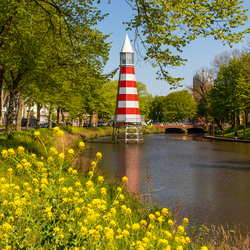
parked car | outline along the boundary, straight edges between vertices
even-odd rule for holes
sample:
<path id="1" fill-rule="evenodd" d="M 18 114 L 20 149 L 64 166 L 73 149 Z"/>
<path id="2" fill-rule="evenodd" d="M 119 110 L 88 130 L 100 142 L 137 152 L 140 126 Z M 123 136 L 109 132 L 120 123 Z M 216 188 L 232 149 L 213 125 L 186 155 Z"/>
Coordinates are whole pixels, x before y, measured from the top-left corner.
<path id="1" fill-rule="evenodd" d="M 98 121 L 98 126 L 97 124 L 98 127 L 103 126 L 107 126 L 107 123 L 104 121 Z"/>
<path id="2" fill-rule="evenodd" d="M 44 123 L 39 126 L 42 128 L 47 128 L 49 124 L 50 123 Z"/>
<path id="3" fill-rule="evenodd" d="M 83 125 L 83 127 L 88 127 L 89 125 L 90 124 L 85 122 Z"/>

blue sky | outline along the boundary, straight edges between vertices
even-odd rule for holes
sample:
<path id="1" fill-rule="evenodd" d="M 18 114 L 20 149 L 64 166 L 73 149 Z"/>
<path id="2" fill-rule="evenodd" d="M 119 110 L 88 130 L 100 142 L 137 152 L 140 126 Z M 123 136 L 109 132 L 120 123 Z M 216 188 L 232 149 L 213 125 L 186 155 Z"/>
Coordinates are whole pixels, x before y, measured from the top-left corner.
<path id="1" fill-rule="evenodd" d="M 104 73 L 108 73 L 119 66 L 119 59 L 120 53 L 126 34 L 126 26 L 121 23 L 131 20 L 132 14 L 131 7 L 123 0 L 112 0 L 110 5 L 107 0 L 102 0 L 98 6 L 102 11 L 102 13 L 111 13 L 96 27 L 105 34 L 112 33 L 107 40 L 108 42 L 112 42 L 109 59 L 105 69 Z M 168 68 L 171 76 L 176 77 L 182 77 L 186 78 L 182 82 L 184 88 L 192 84 L 192 79 L 195 72 L 202 67 L 210 67 L 210 63 L 213 59 L 215 55 L 219 54 L 225 51 L 229 51 L 232 49 L 227 45 L 223 46 L 221 41 L 215 40 L 211 37 L 200 38 L 192 42 L 186 47 L 181 55 L 184 58 L 188 60 L 185 66 Z M 148 92 L 154 96 L 157 95 L 166 95 L 176 90 L 171 90 L 168 82 L 156 80 L 156 76 L 157 68 L 152 68 L 149 63 L 142 61 L 138 61 L 138 57 L 135 52 L 135 68 L 136 80 L 145 84 Z M 247 39 L 250 39 L 250 35 L 246 35 L 245 42 L 233 45 L 233 49 L 237 48 L 241 49 L 246 42 Z M 242 30 L 250 27 L 250 21 L 248 21 L 245 25 L 237 30 Z M 130 39 L 134 39 L 134 31 L 128 31 L 127 33 Z M 248 0 L 242 5 L 246 8 L 250 8 L 250 1 Z M 118 71 L 113 80 L 118 79 Z M 247 12 L 250 19 L 250 11 Z M 133 42 L 131 44 L 134 50 L 134 46 Z M 181 90 L 183 88 L 178 88 L 177 90 Z"/>

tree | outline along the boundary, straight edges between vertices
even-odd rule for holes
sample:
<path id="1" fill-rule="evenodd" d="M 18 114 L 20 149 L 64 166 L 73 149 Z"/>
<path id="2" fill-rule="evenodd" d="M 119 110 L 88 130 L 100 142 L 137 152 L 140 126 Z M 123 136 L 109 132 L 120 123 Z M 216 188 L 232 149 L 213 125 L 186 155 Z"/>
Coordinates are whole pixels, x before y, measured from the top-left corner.
<path id="1" fill-rule="evenodd" d="M 155 96 L 150 109 L 150 119 L 154 121 L 158 121 L 156 120 L 162 121 L 163 117 L 163 101 L 165 97 L 163 96 L 159 96 L 157 95 Z"/>
<path id="2" fill-rule="evenodd" d="M 136 33 L 136 38 L 141 40 L 142 45 L 147 50 L 143 60 L 151 60 L 153 67 L 160 67 L 158 74 L 158 79 L 166 80 L 174 87 L 178 86 L 181 78 L 172 78 L 165 69 L 166 66 L 177 66 L 184 65 L 186 60 L 181 58 L 179 54 L 187 44 L 199 37 L 213 36 L 217 40 L 222 40 L 223 44 L 228 43 L 230 46 L 243 40 L 244 34 L 249 33 L 250 29 L 244 31 L 237 34 L 232 32 L 233 29 L 244 24 L 248 20 L 247 13 L 247 9 L 243 9 L 241 5 L 242 1 L 238 0 L 222 1 L 215 1 L 211 0 L 197 1 L 186 0 L 182 1 L 178 0 L 162 1 L 151 0 L 153 1 L 135 0 L 129 2 L 132 8 L 136 13 L 131 21 L 127 23 L 129 29 L 135 29 Z M 173 52 L 179 53 L 173 56 Z"/>
<path id="3" fill-rule="evenodd" d="M 163 111 L 167 111 L 167 116 L 166 114 L 167 120 L 168 122 L 181 121 L 185 118 L 192 117 L 196 114 L 197 109 L 197 105 L 194 99 L 190 93 L 186 90 L 181 90 L 183 91 L 179 91 L 173 92 L 167 95 L 164 99 L 162 103 Z"/>
<path id="4" fill-rule="evenodd" d="M 241 111 L 248 111 L 250 107 L 249 104 L 250 88 L 249 73 L 244 66 L 250 62 L 249 56 L 246 55 L 239 59 L 235 57 L 229 60 L 228 66 L 222 66 L 219 72 L 215 81 L 215 86 L 211 90 L 210 97 L 211 99 L 212 115 L 216 120 L 222 119 L 230 121 L 233 127 L 236 125 L 235 122 L 237 116 L 239 116 Z M 220 123 L 217 121 L 218 125 Z"/>
<path id="5" fill-rule="evenodd" d="M 71 70 L 75 70 L 76 63 L 82 63 L 85 67 L 85 72 L 91 72 L 100 70 L 108 59 L 107 57 L 110 46 L 104 41 L 107 37 L 92 27 L 103 18 L 98 10 L 92 7 L 92 1 L 77 0 L 77 2 L 60 0 L 56 2 L 51 0 L 29 1 L 11 1 L 5 0 L 0 3 L 1 18 L 0 22 L 0 88 L 4 79 L 7 86 L 10 97 L 6 128 L 7 135 L 11 130 L 11 126 L 14 116 L 14 109 L 13 104 L 15 96 L 29 83 L 25 77 L 30 74 L 38 75 L 44 73 L 46 69 L 52 68 L 56 65 L 63 67 L 67 66 L 67 71 L 71 65 Z"/>

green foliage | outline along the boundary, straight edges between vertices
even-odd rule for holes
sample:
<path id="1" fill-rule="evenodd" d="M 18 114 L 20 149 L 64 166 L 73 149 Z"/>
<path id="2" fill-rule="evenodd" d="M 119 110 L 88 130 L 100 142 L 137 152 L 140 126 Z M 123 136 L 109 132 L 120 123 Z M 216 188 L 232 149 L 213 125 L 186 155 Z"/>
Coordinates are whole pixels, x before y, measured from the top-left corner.
<path id="1" fill-rule="evenodd" d="M 183 120 L 183 118 L 194 117 L 196 113 L 197 109 L 197 106 L 195 101 L 190 93 L 186 90 L 181 90 L 183 91 L 179 91 L 173 92 L 164 97 L 165 96 L 155 96 L 151 111 L 151 116 L 155 121 L 157 118 L 157 113 L 159 113 L 159 122 L 165 121 L 165 115 L 166 117 L 166 122 L 184 121 Z"/>
<path id="2" fill-rule="evenodd" d="M 212 111 L 212 117 L 219 119 L 224 119 L 231 122 L 234 127 L 235 118 L 242 111 L 248 111 L 250 107 L 249 97 L 250 95 L 250 88 L 249 73 L 244 66 L 249 62 L 249 57 L 250 56 L 246 55 L 241 58 L 243 59 L 238 59 L 235 57 L 229 60 L 228 66 L 222 66 L 219 72 L 215 81 L 215 86 L 211 89 L 210 94 L 210 100 Z"/>
<path id="3" fill-rule="evenodd" d="M 165 69 L 166 66 L 177 66 L 184 65 L 186 60 L 181 58 L 179 54 L 187 44 L 199 37 L 213 36 L 217 40 L 222 40 L 223 45 L 227 43 L 232 47 L 232 43 L 238 43 L 244 38 L 244 34 L 249 33 L 250 29 L 244 31 L 237 34 L 233 32 L 233 29 L 244 24 L 248 20 L 247 13 L 247 9 L 243 9 L 241 0 L 229 1 L 216 1 L 206 0 L 197 2 L 187 0 L 181 1 L 177 0 L 167 1 L 129 1 L 136 13 L 130 22 L 126 22 L 129 29 L 136 29 L 136 39 L 140 39 L 146 50 L 144 60 L 152 61 L 152 67 L 160 67 L 158 73 L 159 79 L 165 80 L 174 87 L 178 86 L 181 78 L 172 78 Z"/>

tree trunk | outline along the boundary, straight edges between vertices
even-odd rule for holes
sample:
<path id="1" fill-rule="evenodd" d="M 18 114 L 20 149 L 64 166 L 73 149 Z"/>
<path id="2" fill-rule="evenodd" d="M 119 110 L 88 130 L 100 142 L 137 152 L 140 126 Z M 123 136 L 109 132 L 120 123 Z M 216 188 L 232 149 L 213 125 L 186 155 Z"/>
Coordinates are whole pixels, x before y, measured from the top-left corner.
<path id="1" fill-rule="evenodd" d="M 42 105 L 38 103 L 37 104 L 37 119 L 36 128 L 37 130 L 40 126 L 40 116 Z"/>
<path id="2" fill-rule="evenodd" d="M 58 108 L 57 111 L 57 125 L 59 125 L 60 118 L 59 114 L 60 116 L 60 108 Z"/>
<path id="3" fill-rule="evenodd" d="M 62 124 L 66 125 L 65 124 L 65 119 L 64 112 L 64 108 L 61 108 L 62 121 Z"/>
<path id="4" fill-rule="evenodd" d="M 22 95 L 21 94 L 19 95 L 18 106 L 17 118 L 16 123 L 16 129 L 17 131 L 21 131 L 22 115 L 23 108 L 24 104 L 24 99 Z"/>
<path id="5" fill-rule="evenodd" d="M 14 119 L 14 106 L 15 96 L 13 92 L 14 91 L 10 91 L 9 96 L 9 107 L 7 115 L 6 132 L 7 136 L 8 135 L 10 134 L 12 130 L 12 126 Z"/>
<path id="6" fill-rule="evenodd" d="M 26 131 L 28 129 L 29 125 L 30 116 L 31 110 L 31 105 L 29 105 L 28 110 L 27 117 L 26 122 L 27 120 L 26 125 Z"/>
<path id="7" fill-rule="evenodd" d="M 23 118 L 27 118 L 27 104 L 24 104 L 24 107 Z"/>
<path id="8" fill-rule="evenodd" d="M 92 126 L 93 114 L 92 112 L 90 115 L 89 123 L 89 127 L 91 127 Z"/>
<path id="9" fill-rule="evenodd" d="M 49 123 L 48 128 L 50 128 L 51 130 L 52 126 L 52 110 L 49 110 Z"/>
<path id="10" fill-rule="evenodd" d="M 5 69 L 4 71 L 3 66 L 4 65 L 0 64 L 0 91 L 1 95 L 0 102 L 0 117 L 2 117 L 2 108 L 4 103 L 3 102 L 3 84 Z"/>

